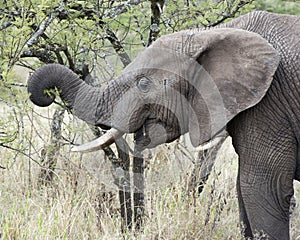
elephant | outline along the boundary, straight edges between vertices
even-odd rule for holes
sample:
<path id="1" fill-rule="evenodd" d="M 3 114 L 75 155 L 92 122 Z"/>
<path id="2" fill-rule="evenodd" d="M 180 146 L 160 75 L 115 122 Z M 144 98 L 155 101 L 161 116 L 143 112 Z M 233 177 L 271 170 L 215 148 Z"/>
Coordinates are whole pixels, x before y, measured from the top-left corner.
<path id="1" fill-rule="evenodd" d="M 69 109 L 77 116 L 88 123 L 107 130 L 106 135 L 83 145 L 73 147 L 74 151 L 88 152 L 106 147 L 126 133 L 134 133 L 141 130 L 144 132 L 135 140 L 140 149 L 152 148 L 163 143 L 171 142 L 187 132 L 193 146 L 197 146 L 228 133 L 231 136 L 234 148 L 239 157 L 239 165 L 237 181 L 237 191 L 240 215 L 245 237 L 252 239 L 257 236 L 265 236 L 269 239 L 289 239 L 289 212 L 290 200 L 293 195 L 293 180 L 300 181 L 300 21 L 300 17 L 296 16 L 258 11 L 253 11 L 216 27 L 205 29 L 185 30 L 162 36 L 137 56 L 134 61 L 123 70 L 119 76 L 100 87 L 94 87 L 87 84 L 68 68 L 58 64 L 45 65 L 36 70 L 31 76 L 28 82 L 28 91 L 32 102 L 39 106 L 49 106 L 54 100 L 55 96 L 44 90 L 57 89 L 62 100 Z"/>

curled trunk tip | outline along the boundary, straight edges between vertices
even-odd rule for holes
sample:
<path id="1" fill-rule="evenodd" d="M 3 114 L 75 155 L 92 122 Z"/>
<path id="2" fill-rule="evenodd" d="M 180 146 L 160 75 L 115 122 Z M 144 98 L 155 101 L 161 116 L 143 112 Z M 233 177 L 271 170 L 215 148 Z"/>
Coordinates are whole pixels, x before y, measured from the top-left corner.
<path id="1" fill-rule="evenodd" d="M 73 72 L 65 66 L 56 63 L 54 64 L 48 64 L 41 67 L 36 70 L 30 77 L 28 81 L 28 85 L 27 89 L 30 95 L 30 100 L 35 104 L 39 106 L 44 107 L 51 105 L 54 102 L 55 98 L 54 94 L 52 94 L 49 91 L 56 89 L 64 91 L 61 87 L 69 85 L 72 82 L 79 80 L 79 77 Z"/>

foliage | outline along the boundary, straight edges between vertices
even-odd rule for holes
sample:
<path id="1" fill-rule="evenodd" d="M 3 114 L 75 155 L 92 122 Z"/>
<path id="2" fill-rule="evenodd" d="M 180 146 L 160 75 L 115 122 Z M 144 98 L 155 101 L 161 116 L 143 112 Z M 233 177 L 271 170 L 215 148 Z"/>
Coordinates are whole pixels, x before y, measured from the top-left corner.
<path id="1" fill-rule="evenodd" d="M 257 9 L 266 10 L 266 11 L 279 13 L 286 14 L 300 15 L 300 2 L 296 0 L 295 1 L 281 0 L 257 0 Z"/>

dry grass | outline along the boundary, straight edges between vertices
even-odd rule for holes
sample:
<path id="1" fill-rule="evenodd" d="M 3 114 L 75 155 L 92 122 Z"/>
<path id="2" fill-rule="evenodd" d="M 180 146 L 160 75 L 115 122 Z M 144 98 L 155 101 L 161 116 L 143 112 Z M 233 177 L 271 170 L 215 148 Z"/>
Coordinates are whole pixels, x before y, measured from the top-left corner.
<path id="1" fill-rule="evenodd" d="M 78 154 L 71 154 L 67 145 L 61 151 L 54 181 L 51 186 L 37 187 L 36 178 L 40 169 L 39 165 L 23 155 L 18 155 L 6 149 L 1 149 L 1 165 L 8 168 L 4 170 L 0 169 L 0 226 L 2 239 L 108 239 L 177 239 L 217 239 L 241 239 L 239 223 L 237 200 L 235 188 L 235 180 L 237 172 L 237 159 L 229 142 L 223 146 L 222 152 L 218 157 L 215 167 L 203 192 L 199 197 L 195 197 L 187 192 L 187 181 L 192 169 L 191 159 L 194 155 L 175 144 L 156 149 L 154 156 L 148 164 L 146 184 L 146 222 L 143 232 L 121 235 L 121 223 L 117 196 L 110 199 L 100 197 L 106 192 L 115 192 L 115 187 L 110 176 L 109 164 L 105 161 L 102 152 L 86 154 L 82 157 Z M 32 157 L 38 158 L 37 154 L 49 138 L 48 128 L 49 122 L 43 119 L 42 125 L 36 123 L 35 128 L 40 128 L 45 142 L 41 142 L 41 137 L 31 137 L 36 153 L 31 149 Z M 291 225 L 292 239 L 300 239 L 300 208 L 298 204 L 291 218 Z M 300 184 L 295 184 L 296 196 L 300 199 Z M 27 120 L 24 124 L 33 124 Z"/>

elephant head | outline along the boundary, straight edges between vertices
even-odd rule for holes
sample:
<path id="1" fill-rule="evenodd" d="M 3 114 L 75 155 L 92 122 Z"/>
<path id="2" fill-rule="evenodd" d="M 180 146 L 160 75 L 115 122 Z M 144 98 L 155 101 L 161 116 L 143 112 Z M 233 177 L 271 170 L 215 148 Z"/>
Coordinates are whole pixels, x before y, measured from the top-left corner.
<path id="1" fill-rule="evenodd" d="M 271 83 L 279 62 L 279 56 L 273 47 L 265 40 L 257 34 L 242 30 L 226 28 L 205 30 L 183 31 L 161 37 L 145 50 L 127 67 L 123 71 L 119 77 L 98 88 L 88 85 L 75 74 L 64 66 L 56 64 L 45 65 L 33 73 L 28 84 L 28 89 L 31 101 L 40 106 L 49 106 L 54 100 L 54 96 L 46 94 L 45 90 L 57 88 L 61 98 L 72 111 L 80 118 L 90 124 L 104 128 L 112 128 L 103 137 L 92 142 L 75 148 L 75 151 L 88 151 L 103 148 L 125 133 L 132 133 L 143 127 L 145 135 L 139 144 L 144 147 L 150 148 L 162 143 L 172 141 L 188 131 L 194 147 L 209 140 L 225 128 L 226 124 L 239 113 L 259 102 L 265 94 Z"/>

